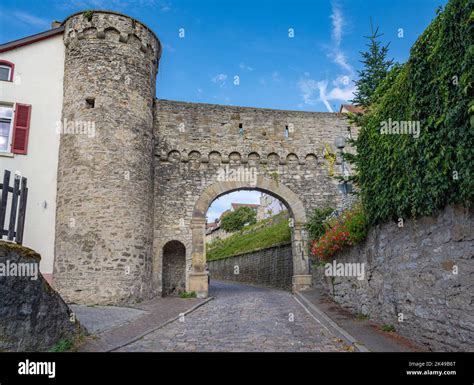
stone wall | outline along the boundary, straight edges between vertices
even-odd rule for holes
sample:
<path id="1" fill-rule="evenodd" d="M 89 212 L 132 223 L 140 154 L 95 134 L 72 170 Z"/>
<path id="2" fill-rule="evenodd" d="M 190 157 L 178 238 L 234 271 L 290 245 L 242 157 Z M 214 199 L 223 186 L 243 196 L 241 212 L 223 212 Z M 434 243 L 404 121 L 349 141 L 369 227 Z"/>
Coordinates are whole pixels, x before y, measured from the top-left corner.
<path id="1" fill-rule="evenodd" d="M 352 277 L 335 277 L 333 286 L 330 277 L 324 277 L 324 268 L 320 267 L 313 270 L 314 285 L 322 286 L 335 300 L 355 313 L 365 314 L 378 323 L 395 325 L 396 331 L 429 349 L 437 351 L 474 351 L 474 222 L 473 211 L 460 207 L 448 207 L 437 215 L 416 220 L 406 220 L 401 228 L 395 223 L 384 224 L 370 230 L 368 238 L 364 243 L 336 255 L 335 260 L 342 263 L 365 263 L 365 276 L 363 280 Z"/>
<path id="2" fill-rule="evenodd" d="M 0 241 L 0 351 L 46 351 L 61 340 L 68 340 L 72 342 L 78 337 L 83 330 L 78 322 L 71 316 L 72 312 L 56 291 L 52 289 L 39 272 L 40 256 L 31 249 L 8 242 Z"/>
<path id="3" fill-rule="evenodd" d="M 242 254 L 228 258 L 208 262 L 209 271 L 211 279 L 224 280 L 261 285 L 268 286 L 290 290 L 292 286 L 293 266 L 292 249 L 290 244 L 285 244 L 253 252 Z"/>
<path id="4" fill-rule="evenodd" d="M 157 143 L 155 150 L 155 220 L 154 253 L 155 257 L 154 272 L 155 286 L 161 291 L 162 273 L 162 251 L 164 244 L 171 240 L 178 240 L 186 246 L 186 269 L 191 271 L 192 237 L 191 222 L 195 205 L 208 187 L 219 181 L 231 181 L 233 176 L 246 180 L 245 186 L 251 190 L 256 175 L 272 180 L 294 192 L 303 203 L 305 212 L 309 214 L 314 207 L 335 206 L 340 197 L 335 180 L 328 175 L 328 168 L 322 153 L 325 143 L 332 145 L 336 136 L 348 136 L 349 124 L 344 115 L 335 113 L 289 111 L 158 100 L 155 112 L 155 123 L 154 130 Z M 285 126 L 289 127 L 288 137 L 285 136 Z M 238 125 L 242 125 L 243 135 Z M 352 127 L 352 135 L 357 134 Z"/>

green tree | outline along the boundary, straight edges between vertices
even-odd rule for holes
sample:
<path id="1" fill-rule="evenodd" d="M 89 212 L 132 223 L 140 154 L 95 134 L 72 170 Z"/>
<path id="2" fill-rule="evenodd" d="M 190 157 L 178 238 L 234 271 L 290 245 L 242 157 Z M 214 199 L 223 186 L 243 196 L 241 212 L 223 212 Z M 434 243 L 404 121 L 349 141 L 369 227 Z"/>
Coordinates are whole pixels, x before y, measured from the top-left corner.
<path id="1" fill-rule="evenodd" d="M 387 57 L 389 44 L 383 46 L 381 41 L 379 39 L 384 34 L 379 34 L 378 27 L 374 30 L 371 19 L 371 35 L 364 37 L 370 40 L 367 45 L 368 51 L 359 53 L 363 56 L 361 62 L 364 66 L 362 70 L 358 71 L 359 79 L 354 82 L 357 88 L 354 99 L 351 102 L 356 105 L 367 106 L 371 104 L 374 91 L 381 82 L 386 76 L 393 64 L 393 60 L 387 60 L 386 57 Z"/>
<path id="2" fill-rule="evenodd" d="M 234 232 L 242 229 L 246 225 L 252 224 L 256 223 L 256 211 L 249 207 L 243 206 L 230 213 L 225 215 L 221 220 L 220 227 L 227 232 Z"/>

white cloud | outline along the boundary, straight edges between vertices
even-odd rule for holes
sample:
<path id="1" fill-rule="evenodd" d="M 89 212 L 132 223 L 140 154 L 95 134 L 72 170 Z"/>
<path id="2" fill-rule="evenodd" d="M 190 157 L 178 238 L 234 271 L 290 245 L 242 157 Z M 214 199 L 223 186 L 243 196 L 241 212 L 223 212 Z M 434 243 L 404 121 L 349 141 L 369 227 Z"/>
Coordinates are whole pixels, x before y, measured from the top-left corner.
<path id="1" fill-rule="evenodd" d="M 211 222 L 220 217 L 223 212 L 231 208 L 231 203 L 245 203 L 256 204 L 260 203 L 260 197 L 261 193 L 258 191 L 249 191 L 241 190 L 223 196 L 214 201 L 209 208 L 207 214 L 208 222 Z"/>
<path id="2" fill-rule="evenodd" d="M 218 74 L 211 79 L 213 83 L 220 85 L 220 87 L 224 86 L 226 81 L 228 77 L 228 75 L 226 74 L 221 74 L 223 73 L 219 74 Z"/>
<path id="3" fill-rule="evenodd" d="M 346 72 L 337 76 L 331 83 L 334 88 L 328 89 L 329 79 L 320 80 L 316 80 L 309 78 L 309 73 L 305 72 L 304 77 L 299 80 L 298 85 L 305 105 L 314 105 L 322 102 L 326 107 L 329 112 L 334 112 L 330 102 L 335 100 L 340 101 L 346 101 L 352 99 L 354 95 L 355 89 L 351 79 L 354 73 L 352 66 L 348 62 L 346 56 L 340 47 L 344 33 L 345 21 L 340 7 L 335 0 L 332 3 L 332 9 L 330 17 L 332 22 L 331 39 L 331 50 L 328 56 Z"/>
<path id="4" fill-rule="evenodd" d="M 278 82 L 282 79 L 280 79 L 280 75 L 278 71 L 273 71 L 272 76 L 272 81 L 277 82 Z"/>
<path id="5" fill-rule="evenodd" d="M 340 51 L 336 51 L 335 53 L 334 51 L 333 58 L 334 62 L 338 64 L 345 70 L 351 74 L 354 72 L 352 67 L 347 61 L 346 57 L 344 53 Z"/>
<path id="6" fill-rule="evenodd" d="M 339 5 L 334 2 L 332 4 L 332 13 L 330 17 L 332 21 L 332 36 L 333 42 L 339 46 L 342 38 L 342 28 L 344 24 L 344 20 L 342 16 L 342 13 L 339 7 Z"/>
<path id="7" fill-rule="evenodd" d="M 163 48 L 167 51 L 171 53 L 173 53 L 177 50 L 171 45 L 166 43 L 164 45 L 163 43 Z"/>
<path id="8" fill-rule="evenodd" d="M 352 99 L 355 88 L 354 86 L 350 84 L 344 87 L 335 87 L 329 90 L 328 89 L 329 80 L 323 80 L 319 81 L 309 78 L 301 78 L 298 83 L 298 86 L 301 92 L 304 104 L 307 105 L 315 105 L 321 102 L 324 104 L 329 112 L 334 112 L 330 102 L 335 100 L 342 101 L 346 101 Z"/>
<path id="9" fill-rule="evenodd" d="M 340 47 L 342 41 L 342 37 L 344 33 L 343 27 L 345 26 L 345 23 L 343 15 L 339 5 L 336 1 L 332 1 L 332 12 L 330 16 L 332 23 L 331 39 L 332 39 L 331 45 L 332 49 L 329 55 L 335 63 L 341 66 L 344 70 L 348 72 L 352 75 L 354 71 L 351 65 L 347 61 L 346 56 Z"/>
<path id="10" fill-rule="evenodd" d="M 14 11 L 13 13 L 12 11 L 12 16 L 16 19 L 26 24 L 37 27 L 44 28 L 50 28 L 50 21 L 46 19 L 35 16 L 25 12 L 19 11 Z"/>
<path id="11" fill-rule="evenodd" d="M 245 71 L 251 72 L 252 70 L 253 72 L 253 67 L 249 66 L 244 63 L 240 63 L 239 68 Z"/>
<path id="12" fill-rule="evenodd" d="M 336 87 L 332 89 L 331 90 L 328 95 L 328 99 L 331 100 L 347 101 L 353 99 L 354 97 L 354 93 L 356 89 L 354 86 L 348 86 L 350 87 L 342 88 Z"/>

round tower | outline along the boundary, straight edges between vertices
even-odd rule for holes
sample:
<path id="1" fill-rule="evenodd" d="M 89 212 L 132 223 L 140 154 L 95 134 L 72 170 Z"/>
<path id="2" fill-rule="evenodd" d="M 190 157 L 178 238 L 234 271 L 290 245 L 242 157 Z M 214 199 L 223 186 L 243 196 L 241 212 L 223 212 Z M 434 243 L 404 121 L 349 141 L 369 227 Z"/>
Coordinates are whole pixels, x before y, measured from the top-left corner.
<path id="1" fill-rule="evenodd" d="M 110 304 L 143 299 L 153 294 L 151 284 L 153 224 L 153 119 L 156 77 L 161 50 L 160 42 L 154 33 L 142 23 L 128 16 L 108 11 L 87 11 L 71 15 L 63 22 L 65 51 L 64 92 L 58 174 L 54 285 L 67 300 L 87 304 Z"/>

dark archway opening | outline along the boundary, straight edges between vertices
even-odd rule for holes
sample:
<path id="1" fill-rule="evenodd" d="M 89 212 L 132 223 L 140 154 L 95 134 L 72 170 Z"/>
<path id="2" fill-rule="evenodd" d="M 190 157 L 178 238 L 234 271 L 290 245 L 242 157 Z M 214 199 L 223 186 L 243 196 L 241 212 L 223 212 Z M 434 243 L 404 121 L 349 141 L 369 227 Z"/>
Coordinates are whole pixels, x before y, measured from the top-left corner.
<path id="1" fill-rule="evenodd" d="M 162 277 L 163 287 L 162 296 L 176 296 L 185 291 L 186 279 L 185 273 L 186 267 L 186 248 L 181 242 L 173 240 L 166 243 L 163 249 L 163 258 Z"/>

